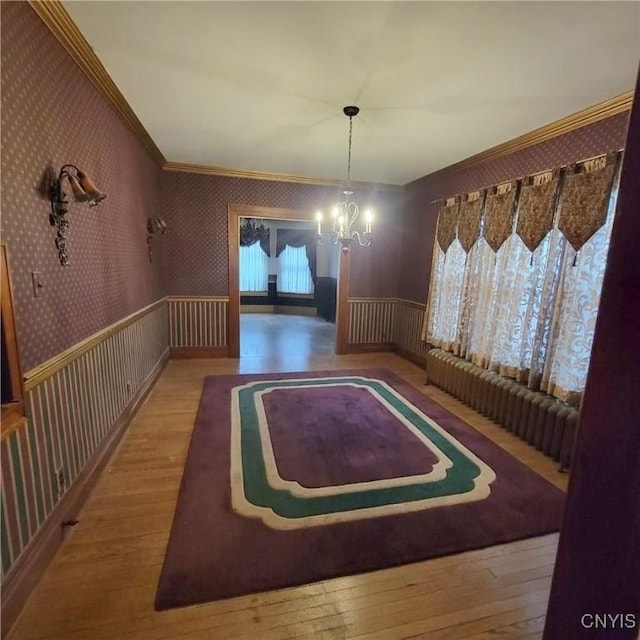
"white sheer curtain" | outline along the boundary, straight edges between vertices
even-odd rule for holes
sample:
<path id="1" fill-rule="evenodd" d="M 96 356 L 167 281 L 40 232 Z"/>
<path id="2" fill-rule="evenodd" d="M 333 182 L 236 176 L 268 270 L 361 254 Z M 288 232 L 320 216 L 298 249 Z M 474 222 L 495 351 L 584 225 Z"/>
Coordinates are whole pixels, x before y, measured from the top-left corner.
<path id="1" fill-rule="evenodd" d="M 585 386 L 598 309 L 617 197 L 617 188 L 614 188 L 609 204 L 606 223 L 576 252 L 560 231 L 558 242 L 561 246 L 557 252 L 562 255 L 559 268 L 559 284 L 557 294 L 557 312 L 550 325 L 549 356 L 542 371 L 542 387 L 548 392 L 570 402 L 577 401 L 576 390 L 582 390 Z"/>
<path id="2" fill-rule="evenodd" d="M 256 242 L 249 246 L 239 246 L 239 279 L 240 291 L 245 292 L 264 292 L 268 291 L 268 281 L 269 259 L 261 247 L 260 242 Z"/>
<path id="3" fill-rule="evenodd" d="M 423 339 L 437 347 L 459 353 L 459 325 L 466 261 L 467 256 L 457 238 L 449 247 L 446 253 L 442 250 L 437 242 L 434 243 L 434 256 L 432 268 L 429 310 L 427 328 L 423 335 Z"/>
<path id="4" fill-rule="evenodd" d="M 431 282 L 423 339 L 431 344 L 462 356 L 481 366 L 520 380 L 533 388 L 543 390 L 573 404 L 578 404 L 585 385 L 617 194 L 615 186 L 609 196 L 605 223 L 577 251 L 558 227 L 558 211 L 552 227 L 532 251 L 515 231 L 517 212 L 511 233 L 495 253 L 481 234 L 467 255 L 456 237 L 444 253 L 438 242 L 434 242 Z"/>
<path id="5" fill-rule="evenodd" d="M 312 294 L 314 290 L 314 287 L 305 247 L 294 247 L 287 245 L 278 258 L 277 287 L 278 291 L 284 293 Z"/>

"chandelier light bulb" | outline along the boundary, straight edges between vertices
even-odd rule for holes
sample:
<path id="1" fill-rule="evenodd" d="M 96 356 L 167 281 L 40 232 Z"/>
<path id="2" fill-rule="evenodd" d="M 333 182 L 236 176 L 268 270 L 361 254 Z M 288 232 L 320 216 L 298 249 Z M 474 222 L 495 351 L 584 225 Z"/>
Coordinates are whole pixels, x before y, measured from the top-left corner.
<path id="1" fill-rule="evenodd" d="M 365 211 L 365 233 L 371 233 L 372 229 L 372 224 L 374 216 L 373 217 L 373 212 L 370 208 Z"/>

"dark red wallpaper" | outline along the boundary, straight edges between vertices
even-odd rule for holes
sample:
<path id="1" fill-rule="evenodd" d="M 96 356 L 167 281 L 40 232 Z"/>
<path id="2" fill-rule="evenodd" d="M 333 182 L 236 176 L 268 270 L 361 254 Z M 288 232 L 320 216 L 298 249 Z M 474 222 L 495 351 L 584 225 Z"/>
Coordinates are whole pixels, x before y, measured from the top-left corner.
<path id="1" fill-rule="evenodd" d="M 582 159 L 624 147 L 628 118 L 627 112 L 557 137 L 553 139 L 494 160 L 486 161 L 465 169 L 446 168 L 416 181 L 407 187 L 404 216 L 404 226 L 401 275 L 398 297 L 422 303 L 426 301 L 430 274 L 432 250 L 438 210 L 442 198 L 468 192 L 547 169 L 558 167 Z"/>
<path id="2" fill-rule="evenodd" d="M 231 178 L 200 174 L 171 171 L 164 171 L 162 177 L 162 212 L 170 228 L 166 236 L 158 239 L 165 246 L 167 293 L 171 295 L 204 296 L 224 296 L 228 294 L 227 215 L 229 203 L 281 208 L 316 210 L 321 207 L 326 212 L 340 195 L 340 188 L 239 178 Z M 375 243 L 369 248 L 354 247 L 352 257 L 351 296 L 392 297 L 396 294 L 398 282 L 398 260 L 402 214 L 402 194 L 393 192 L 364 193 L 356 191 L 353 198 L 364 206 L 371 204 L 377 212 L 374 225 Z"/>
<path id="3" fill-rule="evenodd" d="M 159 213 L 159 167 L 134 135 L 83 74 L 26 2 L 1 2 L 1 184 L 2 242 L 7 245 L 13 286 L 23 369 L 26 371 L 112 323 L 164 296 L 159 266 L 148 262 L 146 239 L 146 218 Z M 41 178 L 49 164 L 57 171 L 64 163 L 73 163 L 84 169 L 108 197 L 98 208 L 75 202 L 70 205 L 68 243 L 70 265 L 61 267 L 54 242 L 56 231 L 49 223 L 49 200 L 40 193 Z M 40 297 L 33 295 L 31 271 L 41 271 L 43 287 Z"/>

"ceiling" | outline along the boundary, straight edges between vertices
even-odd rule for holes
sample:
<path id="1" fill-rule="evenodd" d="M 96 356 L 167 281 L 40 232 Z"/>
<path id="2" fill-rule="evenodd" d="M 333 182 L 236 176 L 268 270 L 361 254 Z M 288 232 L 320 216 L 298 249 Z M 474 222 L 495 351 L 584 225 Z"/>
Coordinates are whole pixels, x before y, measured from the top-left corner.
<path id="1" fill-rule="evenodd" d="M 353 122 L 352 180 L 403 184 L 633 88 L 640 54 L 640 2 L 368 2 L 130 1 L 82 1 L 63 4 L 158 147 L 169 161 L 333 180 L 346 179 L 349 122 L 341 108 L 353 103 L 362 109 Z"/>

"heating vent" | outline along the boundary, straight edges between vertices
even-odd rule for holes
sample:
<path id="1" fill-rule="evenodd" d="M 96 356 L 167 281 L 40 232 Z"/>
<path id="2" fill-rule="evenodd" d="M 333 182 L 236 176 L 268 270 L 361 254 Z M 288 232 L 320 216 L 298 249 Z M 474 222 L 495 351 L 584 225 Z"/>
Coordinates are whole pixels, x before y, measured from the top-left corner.
<path id="1" fill-rule="evenodd" d="M 429 383 L 436 385 L 529 443 L 559 462 L 562 470 L 569 468 L 580 411 L 544 393 L 530 390 L 522 384 L 477 366 L 462 358 L 438 349 L 431 349 L 427 355 L 427 379 Z"/>

